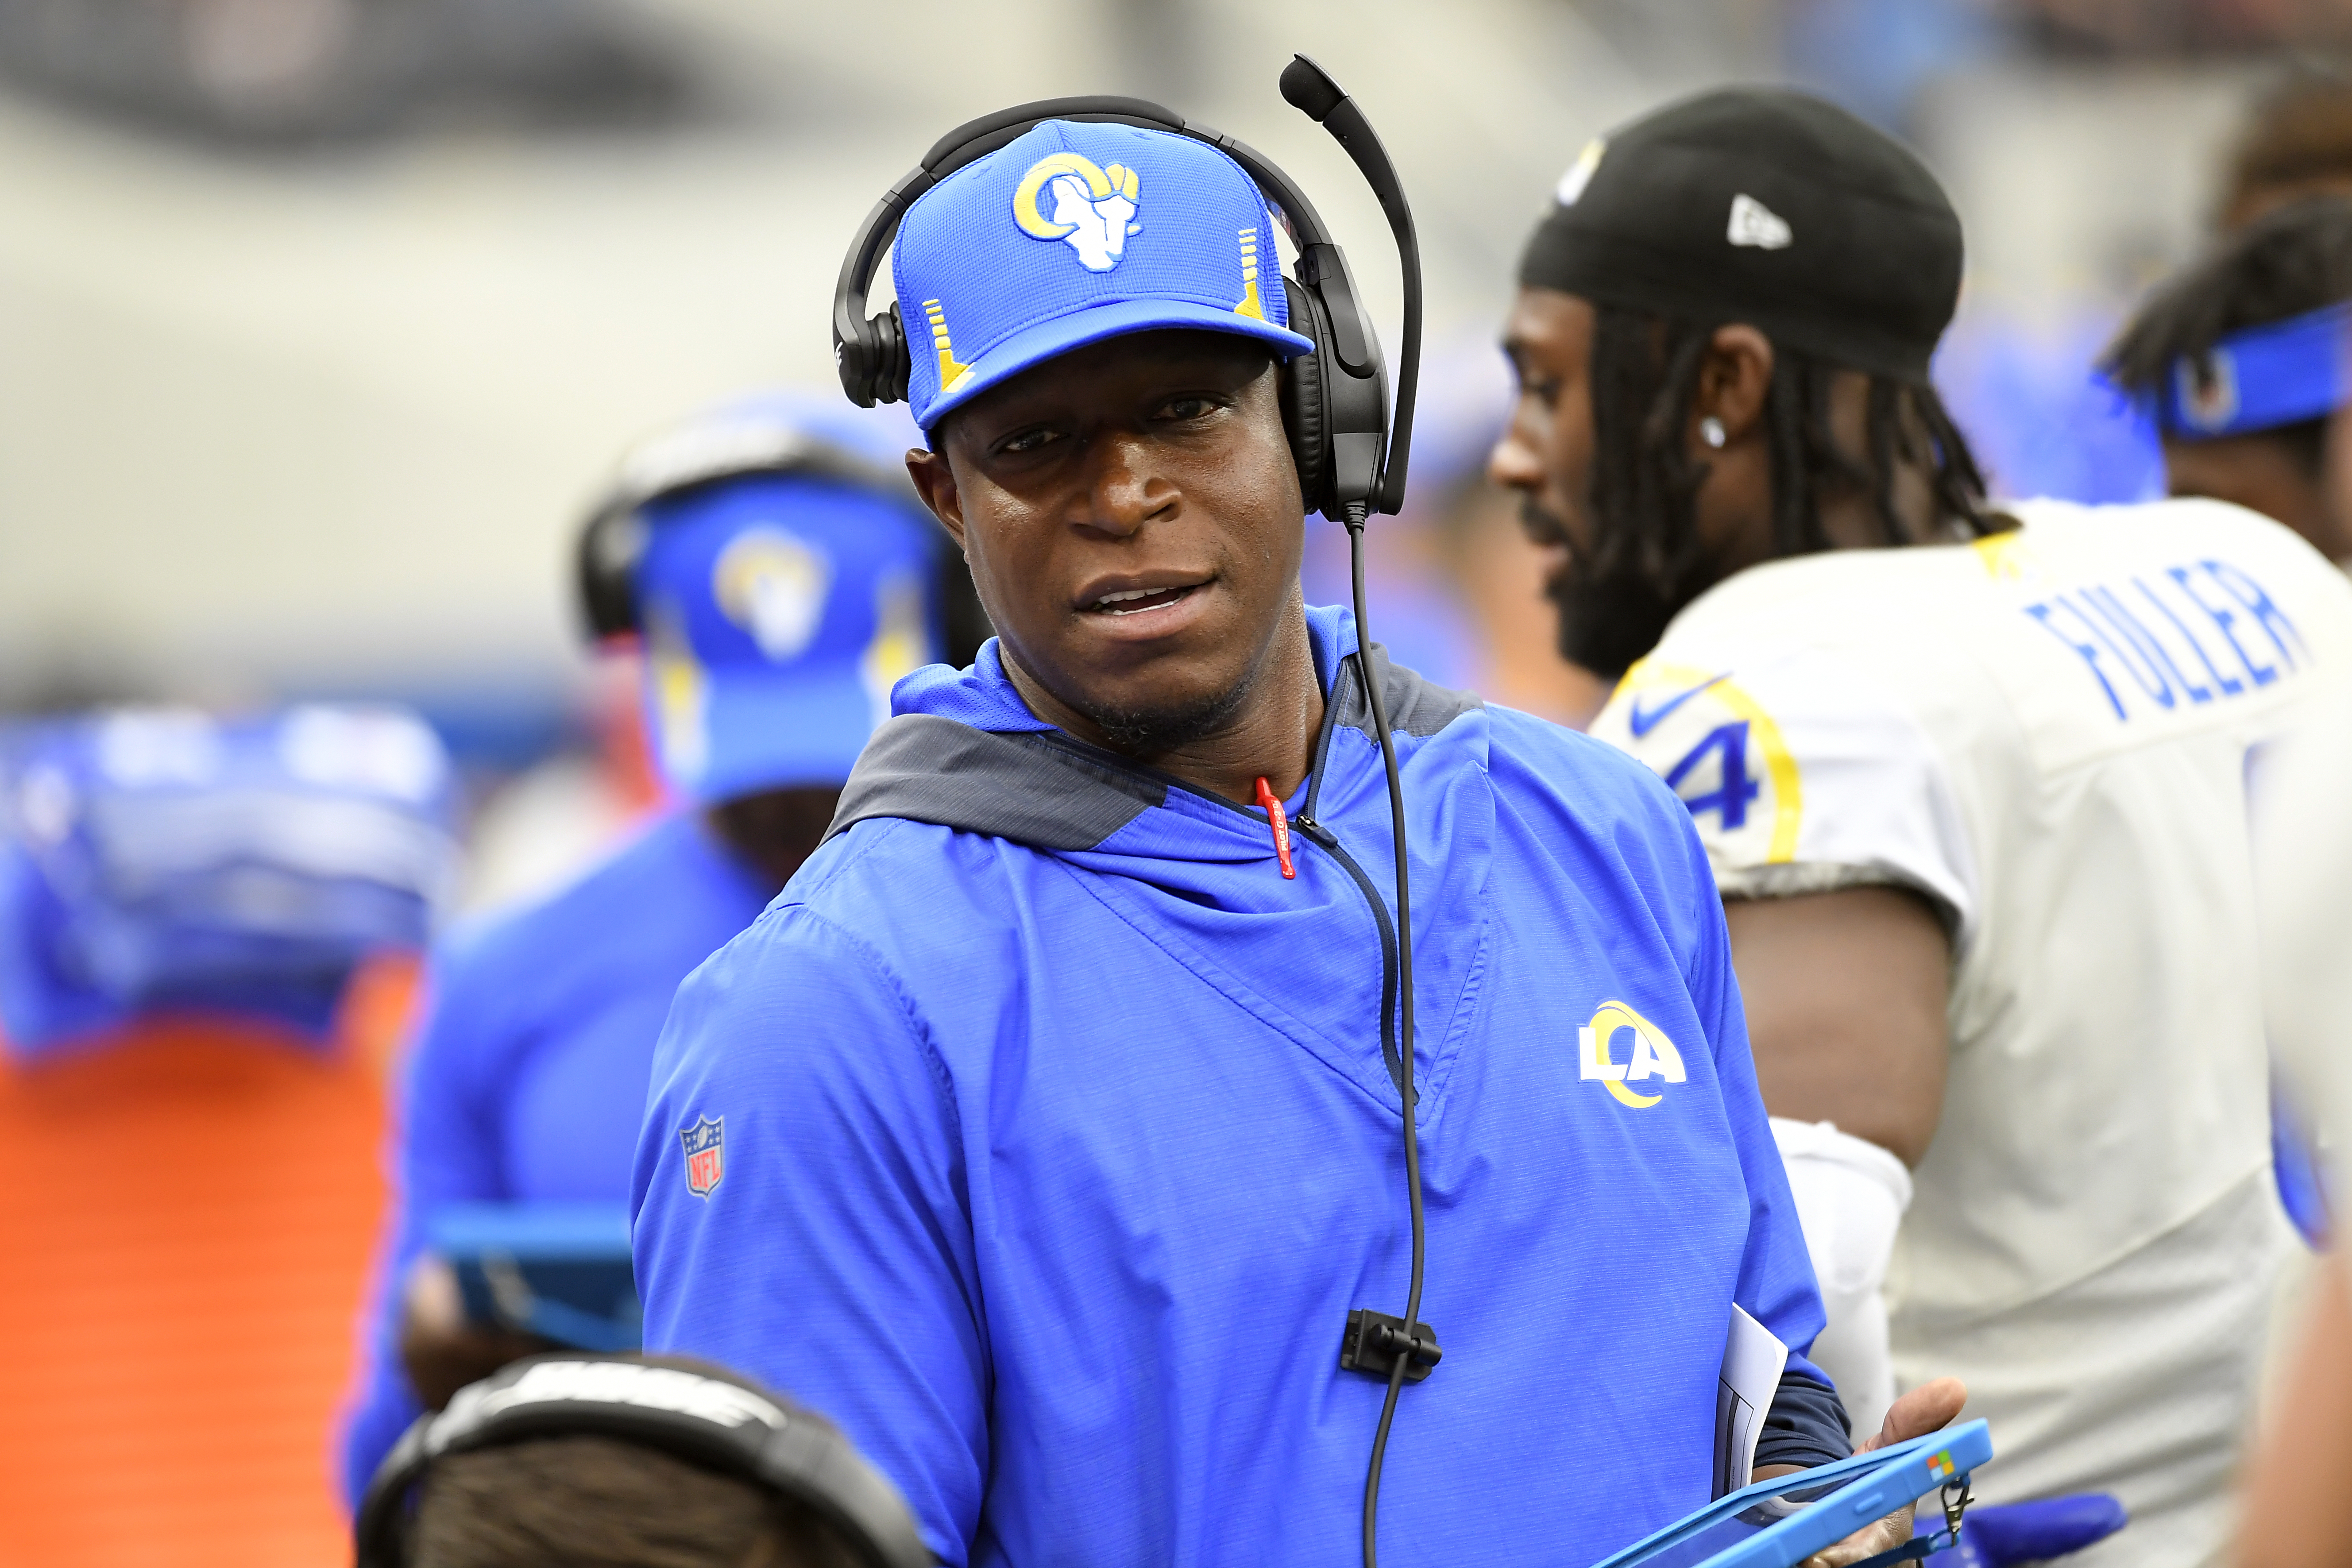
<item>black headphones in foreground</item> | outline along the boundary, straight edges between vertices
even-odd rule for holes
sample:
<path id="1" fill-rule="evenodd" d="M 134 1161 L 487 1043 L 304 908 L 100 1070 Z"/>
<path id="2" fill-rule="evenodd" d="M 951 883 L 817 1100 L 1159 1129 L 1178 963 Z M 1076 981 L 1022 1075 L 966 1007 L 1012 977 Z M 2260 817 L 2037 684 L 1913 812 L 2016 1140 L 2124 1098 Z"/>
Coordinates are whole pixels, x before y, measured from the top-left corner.
<path id="1" fill-rule="evenodd" d="M 1385 364 L 1370 316 L 1361 303 L 1344 256 L 1301 189 L 1273 163 L 1237 140 L 1148 100 L 1121 97 L 1075 97 L 1026 103 L 976 119 L 945 135 L 879 201 L 859 230 L 844 261 L 832 310 L 835 361 L 845 393 L 859 406 L 906 400 L 912 364 L 899 305 L 869 319 L 866 299 L 881 258 L 912 202 L 949 175 L 1049 120 L 1118 123 L 1186 136 L 1219 148 L 1246 171 L 1299 251 L 1294 276 L 1283 278 L 1290 329 L 1314 341 L 1315 353 L 1290 360 L 1282 379 L 1282 413 L 1307 509 L 1342 521 L 1351 505 L 1368 512 L 1394 513 L 1402 505 L 1419 360 L 1423 306 L 1417 239 L 1396 171 L 1362 112 L 1319 65 L 1297 55 L 1279 79 L 1284 98 L 1330 131 L 1369 181 L 1391 225 L 1404 275 L 1404 345 L 1392 438 Z"/>
<path id="2" fill-rule="evenodd" d="M 444 1411 L 414 1423 L 376 1472 L 359 1506 L 354 1527 L 357 1568 L 404 1568 L 408 1552 L 412 1494 L 441 1457 L 553 1436 L 599 1436 L 635 1444 L 746 1482 L 779 1499 L 803 1506 L 825 1521 L 864 1568 L 935 1568 L 900 1494 L 833 1426 L 742 1381 L 625 1357 L 566 1352 L 528 1358 L 458 1392 Z"/>
<path id="3" fill-rule="evenodd" d="M 641 443 L 624 461 L 617 478 L 589 513 L 576 546 L 575 577 L 583 619 L 591 637 L 599 640 L 643 632 L 635 578 L 652 534 L 646 507 L 700 487 L 754 475 L 803 475 L 845 480 L 897 500 L 928 516 L 903 468 L 887 468 L 806 429 L 787 415 L 754 407 L 690 421 Z M 944 644 L 940 657 L 960 668 L 971 663 L 992 631 L 961 553 L 940 530 L 932 540 Z"/>

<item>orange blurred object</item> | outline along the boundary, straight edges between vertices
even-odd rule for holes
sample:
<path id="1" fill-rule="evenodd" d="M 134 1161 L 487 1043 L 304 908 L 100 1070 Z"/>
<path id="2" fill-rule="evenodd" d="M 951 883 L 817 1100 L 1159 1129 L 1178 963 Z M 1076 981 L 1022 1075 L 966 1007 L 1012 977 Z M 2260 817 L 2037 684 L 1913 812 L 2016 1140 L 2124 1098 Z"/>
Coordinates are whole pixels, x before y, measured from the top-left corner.
<path id="1" fill-rule="evenodd" d="M 30 1066 L 0 1063 L 0 1563 L 79 1568 L 317 1568 L 349 1561 L 349 1537 L 330 1479 L 330 1427 L 351 1375 L 357 1314 L 385 1194 L 381 1168 L 388 1067 L 414 992 L 413 961 L 369 965 L 348 990 L 334 1049 L 306 1048 L 266 1025 L 194 1018 L 141 1021 L 101 1047 Z"/>

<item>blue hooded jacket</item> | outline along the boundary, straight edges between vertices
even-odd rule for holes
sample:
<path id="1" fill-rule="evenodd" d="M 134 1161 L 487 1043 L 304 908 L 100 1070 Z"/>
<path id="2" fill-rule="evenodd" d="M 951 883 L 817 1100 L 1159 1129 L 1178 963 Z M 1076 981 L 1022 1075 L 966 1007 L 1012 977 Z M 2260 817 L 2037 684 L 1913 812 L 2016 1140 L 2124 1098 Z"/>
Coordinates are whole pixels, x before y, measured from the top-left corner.
<path id="1" fill-rule="evenodd" d="M 1366 1458 L 1385 1384 L 1337 1365 L 1348 1310 L 1402 1311 L 1409 1257 L 1399 1089 L 1392 1070 L 1395 985 L 1390 810 L 1347 615 L 1308 611 L 1318 674 L 1330 699 L 1311 774 L 1291 800 L 1297 879 L 1280 876 L 1267 816 L 1079 743 L 1029 713 L 990 643 L 973 669 L 909 676 L 848 785 L 830 838 L 763 915 L 683 984 L 657 1049 L 635 1170 L 635 1259 L 649 1348 L 713 1357 L 828 1412 L 906 1493 L 931 1545 L 949 1564 L 1354 1563 Z M 1757 1091 L 1717 892 L 1685 810 L 1648 771 L 1582 735 L 1424 683 L 1372 649 L 1403 764 L 1412 855 L 1420 1138 L 1428 1212 L 1426 1321 L 1444 1360 L 1401 1399 L 1381 1500 L 1382 1554 L 1391 1562 L 1573 1564 L 1593 1561 L 1709 1500 L 1718 1370 L 1734 1301 L 1801 1349 L 1823 1323 L 1800 1227 Z"/>

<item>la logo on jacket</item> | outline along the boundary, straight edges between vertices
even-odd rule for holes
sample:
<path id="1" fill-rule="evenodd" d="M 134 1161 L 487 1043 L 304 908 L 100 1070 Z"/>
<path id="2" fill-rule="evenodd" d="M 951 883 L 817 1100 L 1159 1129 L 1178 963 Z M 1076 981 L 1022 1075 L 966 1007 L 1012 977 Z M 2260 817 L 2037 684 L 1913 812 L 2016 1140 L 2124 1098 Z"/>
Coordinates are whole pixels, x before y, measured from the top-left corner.
<path id="1" fill-rule="evenodd" d="M 1638 1109 L 1657 1105 L 1662 1095 L 1638 1093 L 1626 1085 L 1656 1078 L 1663 1083 L 1682 1083 L 1687 1079 L 1679 1053 L 1664 1033 L 1620 1000 L 1602 1002 L 1588 1025 L 1579 1029 L 1580 1079 L 1600 1081 L 1612 1097 L 1628 1107 Z M 1622 1063 L 1612 1059 L 1612 1041 L 1622 1032 L 1630 1030 L 1633 1037 L 1631 1058 Z"/>

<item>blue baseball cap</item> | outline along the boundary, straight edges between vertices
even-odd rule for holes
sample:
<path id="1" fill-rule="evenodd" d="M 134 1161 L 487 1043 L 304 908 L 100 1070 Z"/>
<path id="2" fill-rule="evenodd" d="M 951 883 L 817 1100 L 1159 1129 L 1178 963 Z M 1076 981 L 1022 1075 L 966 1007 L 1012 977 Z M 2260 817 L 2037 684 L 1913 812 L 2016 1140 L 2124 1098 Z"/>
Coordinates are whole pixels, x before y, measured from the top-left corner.
<path id="1" fill-rule="evenodd" d="M 646 709 L 656 760 L 668 784 L 686 798 L 708 804 L 768 789 L 842 784 L 888 704 L 897 680 L 940 656 L 943 645 L 937 524 L 905 494 L 832 474 L 755 472 L 700 484 L 645 504 L 649 534 L 635 581 L 647 664 Z"/>
<path id="2" fill-rule="evenodd" d="M 1284 359 L 1314 351 L 1312 340 L 1289 330 L 1272 219 L 1255 182 L 1222 150 L 1186 136 L 1123 124 L 1049 121 L 945 178 L 911 205 L 895 238 L 894 280 L 912 360 L 908 398 L 915 420 L 928 433 L 947 413 L 992 386 L 1056 355 L 1114 336 L 1160 328 L 1202 328 L 1257 339 Z"/>
<path id="3" fill-rule="evenodd" d="M 458 864 L 452 771 L 436 733 L 406 710 L 307 705 L 259 717 L 224 721 L 187 709 L 121 710 L 0 730 L 0 1013 L 10 1050 L 26 1058 L 80 1044 L 144 1013 L 189 1009 L 276 1019 L 322 1041 L 351 970 L 373 951 L 421 947 L 433 915 L 452 895 Z"/>

